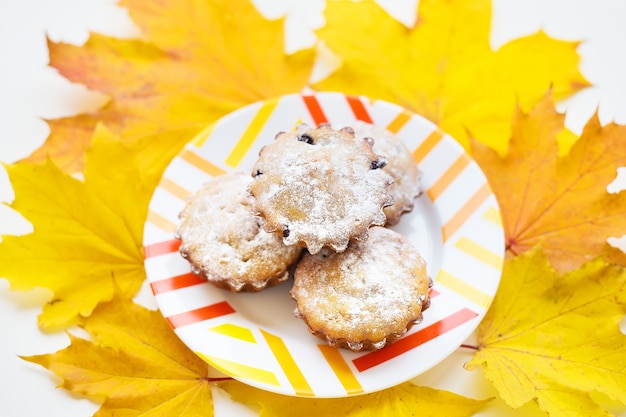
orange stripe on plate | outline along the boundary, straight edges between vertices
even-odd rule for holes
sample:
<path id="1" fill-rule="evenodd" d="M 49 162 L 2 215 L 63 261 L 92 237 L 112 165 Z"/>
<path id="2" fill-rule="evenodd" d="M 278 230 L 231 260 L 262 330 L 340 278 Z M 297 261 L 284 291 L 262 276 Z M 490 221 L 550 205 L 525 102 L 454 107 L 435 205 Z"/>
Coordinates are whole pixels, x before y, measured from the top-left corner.
<path id="1" fill-rule="evenodd" d="M 202 157 L 188 149 L 184 149 L 179 156 L 184 160 L 200 170 L 212 176 L 217 176 L 221 175 L 225 173 L 225 171 Z"/>
<path id="2" fill-rule="evenodd" d="M 390 122 L 386 128 L 390 132 L 396 134 L 406 125 L 411 118 L 411 114 L 405 111 L 403 111 Z"/>
<path id="3" fill-rule="evenodd" d="M 296 394 L 302 396 L 314 396 L 314 393 L 285 344 L 283 340 L 279 337 L 260 329 L 269 347 L 293 388 Z"/>
<path id="4" fill-rule="evenodd" d="M 171 239 L 171 240 L 159 242 L 144 246 L 144 257 L 147 258 L 153 257 L 170 253 L 177 252 L 179 249 L 181 242 L 179 239 Z"/>
<path id="5" fill-rule="evenodd" d="M 358 394 L 363 392 L 364 390 L 341 354 L 337 348 L 326 345 L 318 345 L 318 347 L 345 390 L 347 394 Z"/>
<path id="6" fill-rule="evenodd" d="M 416 332 L 406 336 L 380 350 L 369 353 L 354 359 L 353 362 L 357 369 L 361 372 L 365 371 L 403 354 L 422 344 L 427 342 L 449 331 L 454 329 L 478 316 L 478 314 L 467 308 L 464 308 L 443 319 L 436 322 Z"/>
<path id="7" fill-rule="evenodd" d="M 189 195 L 191 195 L 191 192 L 169 179 L 163 178 L 159 184 L 159 187 L 167 191 L 182 200 L 186 200 Z"/>
<path id="8" fill-rule="evenodd" d="M 224 301 L 219 303 L 218 303 L 182 313 L 166 317 L 166 319 L 173 329 L 188 325 L 222 316 L 235 313 L 234 309 L 228 302 Z"/>
<path id="9" fill-rule="evenodd" d="M 465 154 L 461 154 L 457 159 L 444 173 L 427 191 L 427 195 L 430 197 L 431 201 L 435 201 L 463 170 L 470 162 L 470 158 Z"/>
<path id="10" fill-rule="evenodd" d="M 255 116 L 235 145 L 230 154 L 225 161 L 229 166 L 236 168 L 247 153 L 269 118 L 280 100 L 276 99 L 274 100 L 268 100 L 262 103 Z"/>
<path id="11" fill-rule="evenodd" d="M 321 107 L 318 101 L 316 96 L 312 95 L 303 95 L 302 98 L 315 124 L 318 125 L 322 123 L 328 123 L 328 120 Z"/>
<path id="12" fill-rule="evenodd" d="M 426 156 L 437 144 L 444 137 L 444 133 L 438 129 L 436 129 L 430 133 L 428 137 L 415 149 L 413 153 L 416 163 L 420 163 Z"/>
<path id="13" fill-rule="evenodd" d="M 161 215 L 151 210 L 148 211 L 147 221 L 151 223 L 160 229 L 168 233 L 172 233 L 177 229 L 177 225 Z"/>
<path id="14" fill-rule="evenodd" d="M 476 210 L 489 196 L 491 193 L 490 188 L 486 182 L 465 204 L 442 228 L 442 235 L 444 242 L 457 231 L 461 226 Z"/>
<path id="15" fill-rule="evenodd" d="M 355 116 L 357 120 L 363 121 L 367 123 L 373 124 L 373 122 L 368 111 L 359 97 L 351 96 L 346 96 L 347 101 Z"/>
<path id="16" fill-rule="evenodd" d="M 197 275 L 190 272 L 188 273 L 176 276 L 166 279 L 149 283 L 154 295 L 159 294 L 183 288 L 189 287 L 195 285 L 206 283 L 206 279 L 205 279 L 198 275 Z"/>

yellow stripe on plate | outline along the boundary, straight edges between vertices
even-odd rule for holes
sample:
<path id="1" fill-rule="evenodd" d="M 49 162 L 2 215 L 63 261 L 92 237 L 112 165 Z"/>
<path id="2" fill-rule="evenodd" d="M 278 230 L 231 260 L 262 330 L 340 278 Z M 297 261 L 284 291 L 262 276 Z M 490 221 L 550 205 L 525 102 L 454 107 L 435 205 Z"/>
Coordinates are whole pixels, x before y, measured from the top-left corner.
<path id="1" fill-rule="evenodd" d="M 204 129 L 191 140 L 191 144 L 192 143 L 199 148 L 203 146 L 206 141 L 210 136 L 215 128 L 215 122 Z"/>
<path id="2" fill-rule="evenodd" d="M 442 269 L 437 276 L 437 282 L 476 304 L 481 306 L 486 309 L 491 302 L 492 296 L 472 286 L 464 281 Z"/>
<path id="3" fill-rule="evenodd" d="M 234 338 L 247 342 L 253 343 L 257 343 L 255 338 L 251 330 L 245 327 L 240 326 L 230 323 L 226 323 L 210 328 L 211 331 Z"/>
<path id="4" fill-rule="evenodd" d="M 159 214 L 151 210 L 149 210 L 147 218 L 148 222 L 152 223 L 154 225 L 164 231 L 168 233 L 174 233 L 177 227 L 177 225 Z"/>
<path id="5" fill-rule="evenodd" d="M 478 259 L 487 264 L 499 270 L 502 268 L 503 258 L 499 255 L 488 249 L 469 239 L 465 237 L 461 237 L 454 245 L 454 246 L 464 252 L 473 257 Z"/>
<path id="6" fill-rule="evenodd" d="M 502 227 L 502 220 L 500 212 L 497 208 L 493 207 L 489 207 L 485 212 L 482 217 L 492 222 L 498 226 Z"/>
<path id="7" fill-rule="evenodd" d="M 405 111 L 401 111 L 387 126 L 386 129 L 390 132 L 395 134 L 402 129 L 411 118 L 411 114 Z"/>
<path id="8" fill-rule="evenodd" d="M 241 378 L 266 384 L 276 386 L 281 386 L 275 374 L 269 371 L 229 360 L 204 354 L 200 351 L 195 353 L 221 372 L 235 378 Z"/>
<path id="9" fill-rule="evenodd" d="M 364 390 L 341 354 L 337 348 L 326 345 L 318 345 L 318 347 L 338 379 L 348 394 L 358 394 L 364 392 Z"/>
<path id="10" fill-rule="evenodd" d="M 230 166 L 236 168 L 246 154 L 271 115 L 280 100 L 268 100 L 263 103 L 250 124 L 238 141 L 225 162 Z"/>
<path id="11" fill-rule="evenodd" d="M 315 394 L 289 351 L 283 340 L 279 337 L 262 330 L 261 331 L 268 345 L 292 386 L 297 395 L 304 396 L 314 396 Z"/>

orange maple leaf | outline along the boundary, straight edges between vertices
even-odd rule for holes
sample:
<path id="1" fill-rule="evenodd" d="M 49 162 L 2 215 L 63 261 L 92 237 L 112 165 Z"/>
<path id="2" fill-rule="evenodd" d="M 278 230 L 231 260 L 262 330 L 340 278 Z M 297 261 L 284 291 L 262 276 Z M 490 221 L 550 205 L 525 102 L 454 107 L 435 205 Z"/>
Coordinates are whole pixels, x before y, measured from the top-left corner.
<path id="1" fill-rule="evenodd" d="M 146 39 L 126 41 L 92 33 L 86 44 L 79 47 L 66 44 L 49 42 L 50 64 L 68 79 L 109 95 L 112 100 L 98 112 L 51 123 L 52 132 L 43 147 L 31 156 L 31 161 L 41 161 L 48 155 L 67 171 L 76 171 L 84 166 L 82 155 L 96 122 L 103 121 L 111 130 L 127 139 L 133 139 L 137 134 L 184 128 L 203 127 L 221 116 L 247 104 L 267 98 L 301 91 L 307 84 L 313 66 L 314 50 L 306 49 L 287 56 L 284 52 L 283 19 L 271 21 L 264 19 L 248 0 L 192 2 L 162 1 L 157 3 L 126 0 L 121 5 L 128 7 L 131 16 L 144 33 Z"/>
<path id="2" fill-rule="evenodd" d="M 528 114 L 518 108 L 514 116 L 512 126 L 513 133 L 510 142 L 508 154 L 503 158 L 475 140 L 472 145 L 473 156 L 487 176 L 500 205 L 505 229 L 507 250 L 510 255 L 517 255 L 541 243 L 552 264 L 561 271 L 569 271 L 577 268 L 583 263 L 609 251 L 606 241 L 608 237 L 621 235 L 626 232 L 626 193 L 609 194 L 605 187 L 615 179 L 618 167 L 626 165 L 625 126 L 611 123 L 602 127 L 596 115 L 589 120 L 581 136 L 564 156 L 558 157 L 557 136 L 563 131 L 564 115 L 558 114 L 548 93 Z M 626 264 L 622 253 L 621 262 Z M 616 248 L 611 254 L 616 255 Z"/>

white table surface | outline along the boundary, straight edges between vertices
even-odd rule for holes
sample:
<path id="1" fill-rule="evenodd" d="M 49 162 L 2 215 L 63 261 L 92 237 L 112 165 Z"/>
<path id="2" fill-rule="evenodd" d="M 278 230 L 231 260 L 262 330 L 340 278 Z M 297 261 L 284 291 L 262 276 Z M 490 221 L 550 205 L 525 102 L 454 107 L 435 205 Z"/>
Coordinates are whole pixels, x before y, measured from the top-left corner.
<path id="1" fill-rule="evenodd" d="M 0 5 L 0 162 L 10 163 L 28 155 L 43 143 L 48 133 L 47 124 L 41 119 L 66 116 L 95 107 L 100 103 L 101 97 L 67 81 L 47 67 L 48 57 L 45 38 L 46 34 L 53 40 L 79 44 L 86 41 L 89 30 L 117 36 L 131 36 L 138 33 L 125 11 L 117 6 L 113 0 L 1 0 Z M 578 49 L 582 57 L 581 71 L 594 86 L 559 104 L 559 110 L 567 111 L 566 126 L 579 133 L 587 120 L 598 108 L 601 121 L 626 123 L 626 0 L 535 0 L 529 1 L 495 0 L 491 44 L 495 48 L 509 40 L 542 29 L 554 38 L 585 41 Z M 42 289 L 25 292 L 10 292 L 7 280 L 0 278 L 0 417 L 26 417 L 42 415 L 72 417 L 91 416 L 99 406 L 54 387 L 61 382 L 53 374 L 38 366 L 19 359 L 18 355 L 50 353 L 67 346 L 69 341 L 65 333 L 43 334 L 37 328 L 37 316 L 50 293 Z M 472 353 L 459 350 L 436 367 L 413 380 L 418 384 L 446 389 L 475 398 L 487 398 L 496 394 L 479 370 L 470 372 L 461 369 Z M 289 40 L 286 47 L 293 49 L 314 39 L 310 29 L 323 23 L 323 1 L 305 1 L 293 0 L 255 0 L 268 18 L 290 13 L 286 24 Z M 24 233 L 30 230 L 29 224 L 8 207 L 14 196 L 4 168 L 0 164 L 0 235 Z M 245 407 L 231 402 L 223 392 L 215 390 L 216 416 L 253 416 L 257 414 Z M 531 406 L 512 411 L 500 400 L 496 400 L 479 416 L 527 416 L 538 415 Z M 412 21 L 412 1 L 387 1 L 389 12 L 407 24 Z M 139 298 L 142 303 L 154 306 L 150 293 L 143 291 Z M 614 187 L 626 188 L 626 174 L 614 183 Z M 626 238 L 613 240 L 614 244 L 626 246 Z M 625 410 L 616 410 L 621 416 L 626 416 Z"/>

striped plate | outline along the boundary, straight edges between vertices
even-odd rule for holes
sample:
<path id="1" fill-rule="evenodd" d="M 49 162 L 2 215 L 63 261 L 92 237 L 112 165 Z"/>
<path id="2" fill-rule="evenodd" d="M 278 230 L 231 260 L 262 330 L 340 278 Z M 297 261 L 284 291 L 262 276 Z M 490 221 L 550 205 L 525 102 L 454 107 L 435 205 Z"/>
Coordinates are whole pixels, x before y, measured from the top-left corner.
<path id="1" fill-rule="evenodd" d="M 193 139 L 170 164 L 152 198 L 144 233 L 145 268 L 160 311 L 183 342 L 215 368 L 241 381 L 263 389 L 283 394 L 310 397 L 341 397 L 377 391 L 408 380 L 437 364 L 457 348 L 474 330 L 490 305 L 499 283 L 503 259 L 504 241 L 498 205 L 482 172 L 457 143 L 425 119 L 387 102 L 337 93 L 320 93 L 309 95 L 290 95 L 249 105 L 222 118 Z M 180 212 L 188 195 L 211 177 L 230 171 L 251 169 L 262 146 L 273 140 L 276 132 L 290 129 L 302 122 L 314 125 L 324 122 L 348 123 L 360 120 L 384 127 L 398 136 L 412 151 L 422 172 L 425 193 L 417 199 L 416 206 L 395 228 L 414 242 L 427 261 L 429 275 L 434 278 L 431 307 L 424 314 L 424 321 L 396 343 L 376 352 L 357 353 L 328 347 L 309 333 L 304 323 L 293 316 L 294 303 L 288 295 L 290 284 L 285 284 L 254 294 L 236 294 L 214 287 L 190 272 L 189 265 L 177 252 L 179 242 L 173 236 Z"/>

